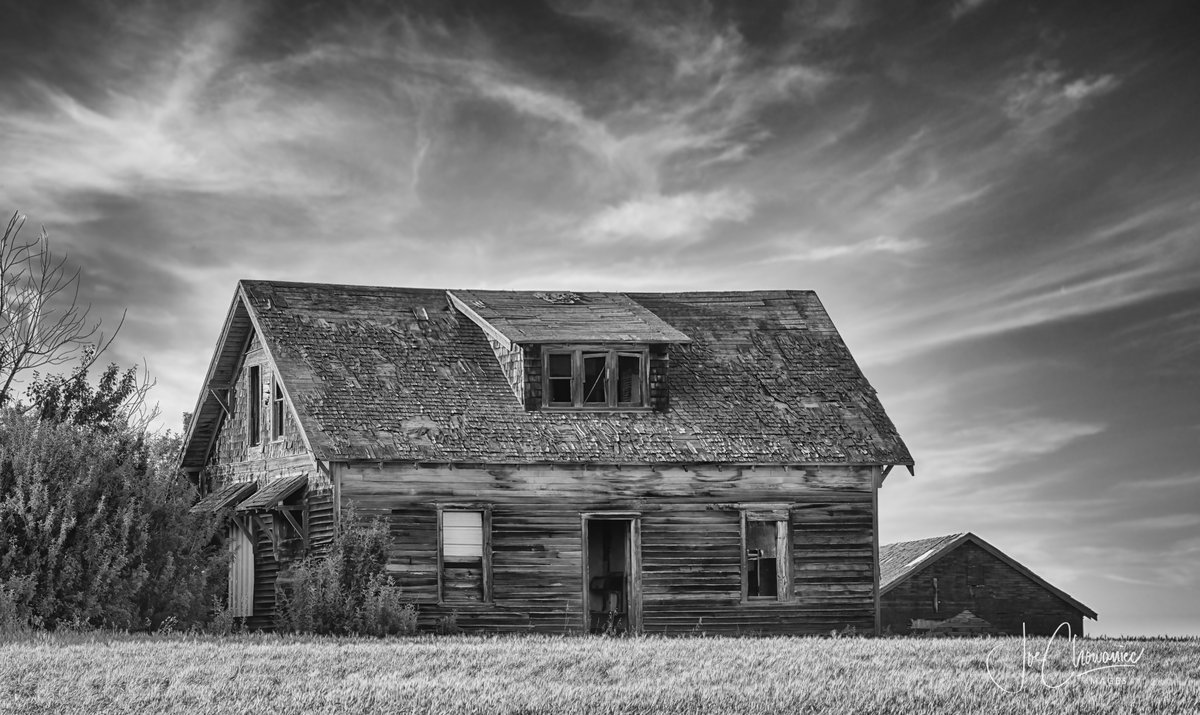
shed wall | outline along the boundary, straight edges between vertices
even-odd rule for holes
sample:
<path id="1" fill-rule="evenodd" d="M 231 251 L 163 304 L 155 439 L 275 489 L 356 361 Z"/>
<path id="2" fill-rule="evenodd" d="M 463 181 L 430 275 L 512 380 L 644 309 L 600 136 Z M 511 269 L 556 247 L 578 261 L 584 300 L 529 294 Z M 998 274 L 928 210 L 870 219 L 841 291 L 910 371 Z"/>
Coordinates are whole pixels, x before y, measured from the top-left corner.
<path id="1" fill-rule="evenodd" d="M 881 617 L 884 630 L 899 634 L 908 633 L 912 619 L 946 620 L 966 609 L 989 622 L 1002 632 L 1011 635 L 1021 635 L 1023 622 L 1028 635 L 1050 635 L 1063 623 L 1069 623 L 1073 634 L 1083 635 L 1083 614 L 1066 602 L 1011 566 L 975 544 L 966 542 L 881 596 Z M 937 608 L 934 607 L 934 579 L 937 579 Z"/>

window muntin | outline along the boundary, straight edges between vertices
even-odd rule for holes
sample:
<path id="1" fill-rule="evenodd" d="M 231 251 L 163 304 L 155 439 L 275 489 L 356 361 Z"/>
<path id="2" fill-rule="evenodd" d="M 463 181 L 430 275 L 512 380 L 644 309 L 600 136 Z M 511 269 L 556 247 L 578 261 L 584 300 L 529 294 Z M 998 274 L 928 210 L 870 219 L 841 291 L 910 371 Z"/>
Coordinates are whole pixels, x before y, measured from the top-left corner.
<path id="1" fill-rule="evenodd" d="M 544 388 L 545 406 L 602 409 L 625 408 L 641 408 L 647 406 L 648 358 L 646 351 L 621 350 L 612 348 L 582 346 L 546 348 L 543 354 L 545 369 Z"/>

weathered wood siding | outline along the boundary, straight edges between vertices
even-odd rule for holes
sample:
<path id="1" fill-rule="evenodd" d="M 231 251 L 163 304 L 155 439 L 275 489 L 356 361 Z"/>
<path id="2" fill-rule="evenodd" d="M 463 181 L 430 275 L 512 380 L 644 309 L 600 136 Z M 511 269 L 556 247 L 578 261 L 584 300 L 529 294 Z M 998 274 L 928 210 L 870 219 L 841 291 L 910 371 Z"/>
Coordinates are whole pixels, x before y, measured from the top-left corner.
<path id="1" fill-rule="evenodd" d="M 851 626 L 867 633 L 874 628 L 873 467 L 824 466 L 799 469 L 734 467 L 652 468 L 481 467 L 378 465 L 334 465 L 343 508 L 352 502 L 360 518 L 384 517 L 390 525 L 392 541 L 388 568 L 419 607 L 424 624 L 454 612 L 460 628 L 581 632 L 584 623 L 582 513 L 635 512 L 640 520 L 643 620 L 645 632 L 768 633 L 819 633 Z M 437 505 L 486 505 L 491 515 L 492 602 L 444 604 L 438 600 Z M 789 515 L 794 599 L 780 601 L 741 601 L 741 508 L 767 504 L 784 509 Z"/>
<path id="2" fill-rule="evenodd" d="M 907 634 L 913 619 L 946 620 L 968 609 L 1003 632 L 1012 635 L 1021 635 L 1023 622 L 1029 635 L 1049 635 L 1064 622 L 1069 623 L 1073 634 L 1083 634 L 1083 613 L 1006 563 L 974 544 L 968 541 L 890 590 L 881 597 L 881 616 L 884 629 L 897 634 Z M 934 579 L 937 579 L 937 608 L 934 607 Z"/>
<path id="3" fill-rule="evenodd" d="M 244 481 L 258 481 L 260 485 L 274 478 L 307 474 L 314 489 L 328 487 L 328 478 L 315 468 L 315 463 L 303 440 L 300 427 L 292 410 L 285 408 L 285 424 L 283 438 L 271 439 L 269 422 L 271 417 L 270 393 L 274 370 L 257 337 L 252 336 L 240 366 L 237 370 L 227 400 L 232 403 L 231 413 L 222 420 L 202 478 L 213 488 L 229 482 Z M 258 400 L 261 438 L 259 446 L 251 446 L 248 442 L 251 398 Z M 249 395 L 249 367 L 259 367 L 261 376 L 260 395 Z"/>

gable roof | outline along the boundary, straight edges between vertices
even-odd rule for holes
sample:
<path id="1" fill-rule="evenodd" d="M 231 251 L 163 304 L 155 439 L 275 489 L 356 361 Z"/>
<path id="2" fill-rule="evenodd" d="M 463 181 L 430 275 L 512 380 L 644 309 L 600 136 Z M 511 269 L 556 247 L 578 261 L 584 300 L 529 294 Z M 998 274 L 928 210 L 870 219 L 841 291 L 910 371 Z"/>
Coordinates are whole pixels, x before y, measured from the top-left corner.
<path id="1" fill-rule="evenodd" d="M 1043 579 L 1024 566 L 984 540 L 970 532 L 966 532 L 917 540 L 881 545 L 879 549 L 880 597 L 969 541 L 973 543 L 1035 582 L 1087 616 L 1095 620 L 1099 617 L 1094 611 Z"/>
<path id="2" fill-rule="evenodd" d="M 316 459 L 472 463 L 561 463 L 912 464 L 912 458 L 814 293 L 807 291 L 597 294 L 596 302 L 638 316 L 633 334 L 687 339 L 669 347 L 670 410 L 663 412 L 615 412 L 527 411 L 514 396 L 483 329 L 456 308 L 445 290 L 250 281 L 241 281 L 185 441 L 184 466 L 202 468 L 223 411 L 210 383 L 228 380 L 241 353 L 227 345 L 252 329 L 257 331 Z M 486 306 L 499 306 L 498 291 L 453 291 L 453 295 L 483 297 Z M 519 321 L 510 317 L 505 328 L 526 340 L 546 333 L 512 327 Z M 533 293 L 503 294 L 518 306 L 528 303 Z"/>

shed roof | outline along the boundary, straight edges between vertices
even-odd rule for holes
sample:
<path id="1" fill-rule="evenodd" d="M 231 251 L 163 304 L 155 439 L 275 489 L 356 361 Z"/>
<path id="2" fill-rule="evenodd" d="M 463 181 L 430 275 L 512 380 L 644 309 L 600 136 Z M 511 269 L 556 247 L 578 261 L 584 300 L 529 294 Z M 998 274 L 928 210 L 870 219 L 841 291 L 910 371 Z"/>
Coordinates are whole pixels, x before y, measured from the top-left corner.
<path id="1" fill-rule="evenodd" d="M 529 344 L 560 342 L 576 342 L 688 343 L 691 339 L 628 296 L 620 293 L 596 293 L 462 290 L 452 290 L 450 295 L 459 299 L 461 309 L 471 312 L 497 329 L 512 343 Z"/>
<path id="2" fill-rule="evenodd" d="M 971 532 L 965 532 L 917 540 L 880 545 L 879 549 L 880 589 L 881 596 L 966 543 L 973 543 L 1051 592 L 1090 618 L 1097 619 L 1097 613 L 1054 586 L 1006 554 Z"/>
<path id="3" fill-rule="evenodd" d="M 276 479 L 270 482 L 263 488 L 237 506 L 237 511 L 241 512 L 259 509 L 272 509 L 306 485 L 307 475 L 298 475 L 291 477 Z"/>
<path id="4" fill-rule="evenodd" d="M 614 412 L 528 411 L 514 396 L 483 329 L 457 308 L 446 290 L 252 281 L 241 281 L 222 336 L 239 336 L 252 324 L 275 367 L 310 448 L 318 459 L 471 463 L 571 463 L 912 464 L 912 458 L 815 294 L 809 291 L 583 294 L 598 297 L 590 305 L 606 305 L 634 317 L 631 335 L 669 339 L 669 411 Z M 203 390 L 185 443 L 184 466 L 202 468 L 208 456 L 203 438 L 223 416 L 215 391 Z M 496 314 L 488 317 L 525 341 L 548 334 L 516 326 L 515 312 L 507 322 Z M 210 369 L 210 381 L 225 379 L 231 354 L 222 343 Z M 498 292 L 453 291 L 453 296 L 484 299 L 485 305 L 499 311 Z M 534 295 L 505 293 L 519 308 Z M 600 322 L 615 327 L 615 318 L 603 317 Z"/>
<path id="5" fill-rule="evenodd" d="M 237 504 L 256 490 L 257 486 L 256 482 L 230 482 L 204 497 L 189 509 L 190 513 L 211 513 Z"/>

